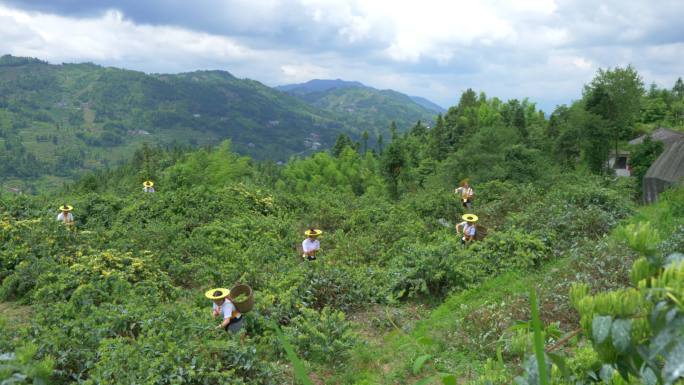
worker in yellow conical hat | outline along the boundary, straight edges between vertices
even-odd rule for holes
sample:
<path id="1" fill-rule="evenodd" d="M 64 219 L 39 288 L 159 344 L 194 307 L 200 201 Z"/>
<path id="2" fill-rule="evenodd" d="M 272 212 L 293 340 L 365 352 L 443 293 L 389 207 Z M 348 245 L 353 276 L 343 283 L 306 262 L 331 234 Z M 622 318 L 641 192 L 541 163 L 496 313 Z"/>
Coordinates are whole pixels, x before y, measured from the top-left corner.
<path id="1" fill-rule="evenodd" d="M 154 182 L 148 180 L 143 183 L 143 191 L 146 193 L 154 193 L 155 191 L 154 186 Z"/>
<path id="2" fill-rule="evenodd" d="M 463 222 L 456 225 L 456 229 L 457 233 L 464 233 L 461 239 L 461 243 L 464 245 L 475 240 L 477 229 L 476 222 L 478 221 L 478 217 L 473 214 L 466 214 L 462 216 Z"/>
<path id="3" fill-rule="evenodd" d="M 73 210 L 73 206 L 65 204 L 64 204 L 59 208 L 60 212 L 57 217 L 57 220 L 60 221 L 64 222 L 64 224 L 69 225 L 73 225 L 74 221 L 74 217 L 72 213 L 70 212 Z"/>
<path id="4" fill-rule="evenodd" d="M 218 329 L 223 328 L 223 329 L 234 333 L 240 330 L 244 322 L 244 319 L 230 297 L 230 290 L 223 288 L 209 289 L 205 294 L 205 296 L 213 301 L 212 308 L 212 318 L 221 317 L 222 321 L 216 328 Z"/>
<path id="5" fill-rule="evenodd" d="M 302 247 L 303 253 L 302 258 L 306 259 L 311 261 L 316 259 L 316 254 L 320 249 L 320 243 L 317 238 L 322 234 L 322 230 L 312 228 L 305 231 L 305 235 L 308 237 L 302 242 Z"/>

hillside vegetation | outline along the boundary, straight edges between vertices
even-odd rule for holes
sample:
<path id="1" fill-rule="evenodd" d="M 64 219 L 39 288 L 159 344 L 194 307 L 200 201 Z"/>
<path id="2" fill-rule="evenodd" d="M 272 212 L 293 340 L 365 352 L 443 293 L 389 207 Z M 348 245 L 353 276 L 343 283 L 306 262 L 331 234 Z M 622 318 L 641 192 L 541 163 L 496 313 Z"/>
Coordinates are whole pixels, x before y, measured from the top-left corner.
<path id="1" fill-rule="evenodd" d="M 635 209 L 636 182 L 630 178 L 616 179 L 604 167 L 594 168 L 596 158 L 604 156 L 603 137 L 579 136 L 574 148 L 564 144 L 574 129 L 590 132 L 600 118 L 584 100 L 569 108 L 567 120 L 547 120 L 529 101 L 502 101 L 469 91 L 431 128 L 418 124 L 405 133 L 394 131 L 391 142 L 373 151 L 343 135 L 331 151 L 293 159 L 283 166 L 253 160 L 235 153 L 228 140 L 219 146 L 191 151 L 144 146 L 123 166 L 94 172 L 56 192 L 36 196 L 0 194 L 0 309 L 9 309 L 0 316 L 0 378 L 20 383 L 149 384 L 263 384 L 308 383 L 326 384 L 495 383 L 543 383 L 531 358 L 535 330 L 541 342 L 553 347 L 569 336 L 556 350 L 566 358 L 547 362 L 553 383 L 671 383 L 679 378 L 676 365 L 681 339 L 677 324 L 682 318 L 681 266 L 671 252 L 684 250 L 684 190 L 672 189 L 656 207 Z M 216 329 L 204 291 L 214 287 L 229 287 L 236 282 L 246 282 L 255 289 L 256 309 L 246 315 L 244 334 L 232 335 Z M 483 240 L 463 248 L 453 226 L 464 212 L 452 189 L 464 178 L 469 178 L 476 191 L 474 211 L 490 232 Z M 303 260 L 297 248 L 310 227 L 323 229 L 322 252 L 316 261 Z M 532 327 L 528 296 L 532 287 L 540 292 L 543 329 Z M 76 223 L 71 229 L 54 219 L 61 204 L 73 204 Z M 640 308 L 655 314 L 654 324 L 630 321 Z M 142 194 L 141 183 L 153 178 L 157 193 Z M 649 348 L 645 366 L 636 358 L 645 345 Z M 661 335 L 674 343 L 649 345 Z M 288 340 L 297 356 L 285 353 Z M 578 150 L 573 156 L 558 149 Z M 651 297 L 650 287 L 661 294 Z"/>
<path id="2" fill-rule="evenodd" d="M 422 98 L 415 99 L 404 94 L 391 90 L 380 90 L 366 86 L 358 82 L 350 82 L 338 80 L 313 80 L 306 83 L 281 86 L 276 88 L 295 96 L 318 108 L 336 113 L 343 117 L 355 127 L 372 127 L 368 130 L 374 139 L 379 134 L 388 134 L 383 129 L 387 127 L 387 122 L 394 122 L 400 131 L 404 131 L 420 121 L 432 126 L 436 114 L 445 111 L 432 103 Z"/>
<path id="3" fill-rule="evenodd" d="M 44 175 L 63 178 L 78 175 L 83 171 L 113 166 L 129 158 L 141 144 L 188 147 L 217 144 L 223 139 L 230 138 L 236 151 L 254 158 L 285 161 L 293 154 L 309 154 L 318 148 L 331 146 L 340 132 L 359 137 L 364 130 L 373 133 L 372 142 L 383 132 L 387 138 L 392 115 L 405 127 L 431 114 L 401 114 L 403 105 L 390 98 L 367 100 L 364 107 L 383 112 L 370 116 L 340 110 L 324 105 L 314 106 L 250 79 L 239 79 L 224 71 L 199 71 L 174 75 L 145 73 L 86 64 L 51 65 L 40 60 L 6 55 L 0 59 L 0 180 L 36 178 Z M 409 100 L 403 100 L 414 109 L 421 108 Z"/>

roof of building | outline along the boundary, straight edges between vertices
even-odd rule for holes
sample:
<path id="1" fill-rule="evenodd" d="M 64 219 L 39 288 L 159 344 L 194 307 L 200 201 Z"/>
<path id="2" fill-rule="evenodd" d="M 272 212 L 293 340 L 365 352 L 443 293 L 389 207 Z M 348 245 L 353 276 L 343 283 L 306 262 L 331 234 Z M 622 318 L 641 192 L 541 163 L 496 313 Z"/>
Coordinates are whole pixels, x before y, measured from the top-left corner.
<path id="1" fill-rule="evenodd" d="M 636 138 L 628 142 L 631 145 L 637 145 L 643 143 L 646 137 L 649 136 L 656 141 L 662 141 L 667 146 L 681 139 L 684 139 L 684 133 L 670 129 L 661 127 L 648 134 L 643 135 Z"/>
<path id="2" fill-rule="evenodd" d="M 684 178 L 684 138 L 672 143 L 656 160 L 651 166 L 644 177 L 645 184 L 648 179 L 657 179 L 671 183 L 675 183 Z"/>

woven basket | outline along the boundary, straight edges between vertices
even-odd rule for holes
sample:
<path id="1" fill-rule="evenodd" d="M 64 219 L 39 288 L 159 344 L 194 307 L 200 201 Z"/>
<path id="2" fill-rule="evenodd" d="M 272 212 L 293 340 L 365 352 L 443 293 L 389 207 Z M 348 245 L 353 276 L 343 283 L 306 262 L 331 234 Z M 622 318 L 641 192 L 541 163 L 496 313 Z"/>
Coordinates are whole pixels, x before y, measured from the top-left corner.
<path id="1" fill-rule="evenodd" d="M 479 241 L 480 240 L 484 239 L 486 237 L 488 230 L 486 227 L 480 225 L 476 225 L 476 233 L 474 239 Z"/>
<path id="2" fill-rule="evenodd" d="M 238 297 L 243 294 L 247 294 L 248 298 L 242 302 L 232 301 L 240 313 L 246 313 L 252 310 L 254 306 L 254 300 L 252 288 L 250 286 L 243 284 L 239 284 L 230 289 L 230 297 L 234 299 Z"/>

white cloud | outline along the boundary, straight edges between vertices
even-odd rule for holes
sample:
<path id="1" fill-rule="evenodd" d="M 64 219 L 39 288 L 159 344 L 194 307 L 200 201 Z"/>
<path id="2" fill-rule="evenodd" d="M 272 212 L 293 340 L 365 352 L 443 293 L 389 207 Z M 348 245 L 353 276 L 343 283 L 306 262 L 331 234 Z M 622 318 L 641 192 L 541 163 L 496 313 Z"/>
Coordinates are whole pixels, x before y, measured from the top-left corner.
<path id="1" fill-rule="evenodd" d="M 0 52 L 10 52 L 17 55 L 34 56 L 54 62 L 82 60 L 89 60 L 101 62 L 158 62 L 179 63 L 169 65 L 170 68 L 183 68 L 182 62 L 193 62 L 193 66 L 199 59 L 224 60 L 229 62 L 258 59 L 256 52 L 238 43 L 229 37 L 206 34 L 176 27 L 139 25 L 127 19 L 118 11 L 111 10 L 97 17 L 87 18 L 75 18 L 39 13 L 31 13 L 0 6 L 0 18 L 3 22 L 1 27 Z"/>
<path id="2" fill-rule="evenodd" d="M 223 69 L 273 85 L 319 78 L 341 78 L 430 98 L 446 106 L 456 103 L 461 92 L 467 88 L 486 91 L 488 95 L 506 98 L 527 96 L 551 107 L 559 101 L 568 102 L 581 94 L 582 85 L 591 80 L 597 68 L 634 64 L 646 82 L 656 81 L 659 85 L 670 87 L 677 76 L 684 76 L 684 26 L 679 19 L 684 12 L 684 2 L 680 0 L 660 0 L 657 6 L 643 1 L 606 0 L 597 4 L 594 0 L 441 0 L 402 1 L 386 0 L 205 0 L 165 2 L 154 0 L 142 2 L 111 0 L 109 8 L 84 0 L 82 6 L 91 10 L 86 17 L 35 12 L 4 6 L 0 0 L 0 53 L 33 56 L 55 62 L 89 61 L 151 72 L 174 72 L 198 69 Z"/>
<path id="3" fill-rule="evenodd" d="M 294 83 L 301 82 L 305 82 L 312 79 L 325 79 L 335 76 L 326 68 L 309 64 L 289 64 L 287 65 L 282 65 L 280 68 L 283 75 L 290 82 Z"/>

